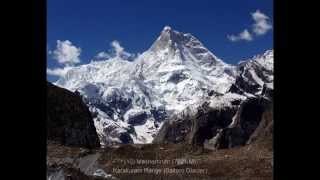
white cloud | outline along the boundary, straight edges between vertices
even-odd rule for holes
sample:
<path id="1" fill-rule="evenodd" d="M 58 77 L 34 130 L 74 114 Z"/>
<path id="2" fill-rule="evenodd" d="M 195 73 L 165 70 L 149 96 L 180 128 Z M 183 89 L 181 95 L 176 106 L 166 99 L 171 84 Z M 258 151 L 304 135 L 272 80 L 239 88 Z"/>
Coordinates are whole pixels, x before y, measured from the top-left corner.
<path id="1" fill-rule="evenodd" d="M 79 48 L 75 46 L 68 40 L 63 41 L 57 40 L 57 44 L 56 49 L 52 52 L 53 56 L 53 58 L 57 60 L 58 62 L 59 63 L 67 66 L 76 64 L 80 62 L 79 55 L 80 57 L 81 52 L 81 48 Z"/>
<path id="2" fill-rule="evenodd" d="M 120 57 L 124 59 L 130 59 L 136 56 L 135 55 L 125 51 L 125 48 L 121 46 L 120 42 L 116 40 L 113 40 L 110 44 L 111 48 L 112 49 L 107 52 L 103 51 L 98 53 L 98 54 L 94 57 L 99 60 L 104 60 L 109 59 L 115 57 Z"/>
<path id="3" fill-rule="evenodd" d="M 268 31 L 272 29 L 272 25 L 268 22 L 269 18 L 269 17 L 261 12 L 259 11 L 261 10 L 256 10 L 256 12 L 250 14 L 255 22 L 252 26 L 253 26 L 253 32 L 257 35 L 263 35 L 267 33 Z"/>
<path id="4" fill-rule="evenodd" d="M 101 59 L 107 59 L 111 58 L 110 54 L 106 52 L 101 52 L 97 54 L 96 57 L 96 58 Z"/>
<path id="5" fill-rule="evenodd" d="M 261 12 L 260 10 L 256 10 L 253 14 L 252 12 L 251 15 L 254 21 L 254 23 L 252 26 L 252 33 L 250 33 L 247 29 L 244 30 L 237 35 L 227 35 L 227 37 L 230 41 L 234 42 L 242 40 L 248 41 L 252 41 L 253 39 L 253 38 L 252 34 L 253 34 L 258 36 L 266 34 L 268 31 L 272 29 L 272 26 L 269 21 L 269 17 Z"/>
<path id="6" fill-rule="evenodd" d="M 110 45 L 111 45 L 111 46 L 114 50 L 116 54 L 116 56 L 120 56 L 124 51 L 124 48 L 120 45 L 119 41 L 115 40 L 113 41 L 112 41 Z"/>
<path id="7" fill-rule="evenodd" d="M 251 34 L 246 28 L 245 30 L 241 32 L 237 35 L 228 35 L 227 37 L 229 40 L 234 42 L 242 40 L 248 41 L 252 41 L 253 39 Z"/>
<path id="8" fill-rule="evenodd" d="M 59 68 L 51 69 L 47 68 L 47 71 L 46 69 L 48 75 L 56 76 L 60 77 L 64 77 L 69 70 L 73 68 L 69 66 L 65 66 L 67 67 Z"/>

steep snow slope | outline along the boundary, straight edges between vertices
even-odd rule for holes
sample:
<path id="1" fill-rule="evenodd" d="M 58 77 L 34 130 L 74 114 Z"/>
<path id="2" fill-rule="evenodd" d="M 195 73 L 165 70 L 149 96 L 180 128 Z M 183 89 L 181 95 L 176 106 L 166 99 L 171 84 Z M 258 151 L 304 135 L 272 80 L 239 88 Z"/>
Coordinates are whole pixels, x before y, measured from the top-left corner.
<path id="1" fill-rule="evenodd" d="M 268 50 L 263 54 L 254 56 L 253 58 L 246 61 L 240 62 L 237 69 L 238 75 L 235 83 L 231 89 L 232 92 L 243 93 L 245 92 L 253 94 L 260 94 L 263 88 L 263 86 L 267 87 L 269 89 L 273 89 L 273 50 Z"/>
<path id="2" fill-rule="evenodd" d="M 161 33 L 159 37 L 154 43 L 149 50 L 142 54 L 136 61 L 135 75 L 143 80 L 145 87 L 150 90 L 150 95 L 152 103 L 153 104 L 165 105 L 167 110 L 176 112 L 184 109 L 187 105 L 196 104 L 200 100 L 207 97 L 209 91 L 213 90 L 218 93 L 223 93 L 228 90 L 231 84 L 234 80 L 235 68 L 225 63 L 219 59 L 203 46 L 202 43 L 190 34 L 185 34 L 172 30 L 170 27 L 166 26 Z"/>

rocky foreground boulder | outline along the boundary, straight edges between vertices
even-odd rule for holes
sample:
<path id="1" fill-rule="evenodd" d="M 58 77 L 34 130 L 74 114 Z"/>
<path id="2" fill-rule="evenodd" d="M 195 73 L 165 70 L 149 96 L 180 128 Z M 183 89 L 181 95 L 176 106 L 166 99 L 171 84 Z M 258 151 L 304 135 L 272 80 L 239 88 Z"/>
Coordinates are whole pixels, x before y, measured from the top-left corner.
<path id="1" fill-rule="evenodd" d="M 62 88 L 56 86 L 48 82 L 47 85 L 47 140 L 54 141 L 58 142 L 64 145 L 71 146 L 80 146 L 90 148 L 94 148 L 100 146 L 99 140 L 94 124 L 91 114 L 87 107 L 83 102 L 79 94 L 74 93 Z"/>

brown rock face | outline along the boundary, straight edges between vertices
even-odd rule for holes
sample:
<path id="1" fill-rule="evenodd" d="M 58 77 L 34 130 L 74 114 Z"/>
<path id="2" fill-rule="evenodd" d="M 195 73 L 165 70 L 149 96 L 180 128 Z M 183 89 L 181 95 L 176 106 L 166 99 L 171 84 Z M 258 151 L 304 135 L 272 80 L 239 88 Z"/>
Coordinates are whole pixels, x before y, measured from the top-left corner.
<path id="1" fill-rule="evenodd" d="M 179 118 L 168 121 L 164 124 L 155 138 L 153 143 L 185 143 L 198 145 L 202 145 L 206 139 L 210 139 L 214 137 L 218 133 L 220 129 L 227 127 L 231 122 L 233 117 L 237 110 L 237 106 L 227 107 L 220 109 L 213 109 L 207 106 L 209 105 L 205 103 L 200 107 L 199 107 L 196 114 L 192 116 L 180 116 Z"/>
<path id="2" fill-rule="evenodd" d="M 233 105 L 229 107 L 218 108 L 217 109 L 209 107 L 205 104 L 198 108 L 197 113 L 193 116 L 184 116 L 165 122 L 155 139 L 153 143 L 184 143 L 203 146 L 209 149 L 220 149 L 229 148 L 246 145 L 248 143 L 250 143 L 259 137 L 266 136 L 272 136 L 272 128 L 273 126 L 272 115 L 271 101 L 259 97 L 254 98 L 250 98 L 244 101 L 239 105 Z"/>
<path id="3" fill-rule="evenodd" d="M 241 103 L 237 112 L 234 118 L 236 122 L 234 123 L 233 127 L 228 127 L 222 130 L 222 135 L 218 138 L 217 148 L 230 148 L 245 145 L 258 128 L 263 120 L 263 116 L 264 112 L 268 109 L 270 102 L 264 99 L 260 98 L 250 98 Z"/>
<path id="4" fill-rule="evenodd" d="M 97 135 L 93 120 L 89 111 L 86 105 L 82 101 L 81 97 L 77 94 L 71 92 L 65 89 L 56 86 L 48 82 L 47 85 L 47 140 L 56 141 L 64 145 L 75 146 L 80 146 L 90 148 L 94 148 L 100 146 L 98 135 Z"/>
<path id="5" fill-rule="evenodd" d="M 261 121 L 259 124 L 259 125 L 252 134 L 247 142 L 247 144 L 250 144 L 254 142 L 259 142 L 273 137 L 273 106 L 272 104 L 263 112 Z"/>

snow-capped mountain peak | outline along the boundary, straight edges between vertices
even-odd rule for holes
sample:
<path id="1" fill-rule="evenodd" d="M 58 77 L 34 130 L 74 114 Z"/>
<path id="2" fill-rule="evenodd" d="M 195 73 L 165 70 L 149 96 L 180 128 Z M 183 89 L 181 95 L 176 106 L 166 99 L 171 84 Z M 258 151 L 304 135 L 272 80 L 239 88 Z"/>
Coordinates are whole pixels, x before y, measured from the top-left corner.
<path id="1" fill-rule="evenodd" d="M 157 39 L 153 44 L 150 49 L 143 53 L 138 59 L 138 64 L 144 66 L 143 71 L 138 72 L 146 77 L 150 77 L 154 76 L 158 77 L 162 77 L 166 74 L 170 74 L 174 73 L 175 75 L 181 77 L 188 76 L 204 82 L 210 81 L 213 86 L 219 84 L 220 91 L 218 87 L 212 88 L 220 92 L 226 90 L 225 86 L 220 84 L 216 78 L 224 79 L 224 82 L 231 82 L 235 74 L 235 67 L 225 63 L 206 48 L 199 40 L 189 33 L 184 33 L 174 30 L 170 26 L 165 26 Z"/>
<path id="2" fill-rule="evenodd" d="M 198 60 L 198 63 L 207 64 L 208 66 L 213 65 L 220 64 L 218 65 L 224 64 L 223 61 L 218 58 L 212 53 L 195 37 L 189 33 L 185 33 L 177 31 L 173 29 L 169 26 L 165 26 L 161 32 L 159 37 L 157 39 L 153 44 L 150 49 L 151 52 L 162 53 L 166 55 L 174 57 L 178 57 L 179 60 L 184 61 L 192 59 L 194 60 Z M 185 57 L 187 56 L 193 56 L 191 57 Z M 170 58 L 173 59 L 175 58 Z"/>
<path id="3" fill-rule="evenodd" d="M 156 40 L 149 49 L 132 61 L 121 60 L 121 57 L 117 57 L 104 61 L 95 62 L 75 67 L 69 70 L 65 77 L 58 80 L 55 84 L 73 91 L 77 90 L 82 96 L 93 115 L 96 128 L 100 138 L 102 145 L 116 142 L 123 143 L 150 143 L 167 118 L 182 111 L 188 107 L 197 107 L 205 100 L 216 94 L 223 94 L 227 92 L 235 81 L 236 77 L 236 67 L 225 63 L 206 48 L 199 40 L 189 33 L 184 33 L 173 30 L 170 26 L 165 26 Z"/>
<path id="4" fill-rule="evenodd" d="M 177 46 L 180 46 L 186 43 L 187 40 L 188 42 L 187 34 L 182 33 L 174 30 L 169 26 L 165 26 L 161 32 L 160 35 L 151 47 L 150 50 L 157 51 L 162 50 L 168 48 L 176 49 L 180 47 Z"/>

